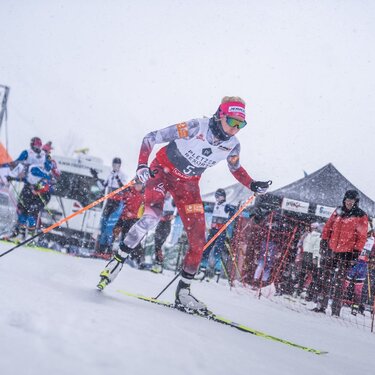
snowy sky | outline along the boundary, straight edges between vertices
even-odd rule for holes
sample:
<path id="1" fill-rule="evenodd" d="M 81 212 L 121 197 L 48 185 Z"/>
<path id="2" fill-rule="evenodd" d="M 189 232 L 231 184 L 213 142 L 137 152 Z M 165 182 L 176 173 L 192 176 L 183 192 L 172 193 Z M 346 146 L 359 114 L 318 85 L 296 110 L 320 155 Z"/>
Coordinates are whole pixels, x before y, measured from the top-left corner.
<path id="1" fill-rule="evenodd" d="M 373 134 L 373 120 L 375 116 L 375 2 L 370 0 L 318 1 L 192 0 L 188 1 L 168 0 L 101 1 L 97 0 L 21 0 L 0 2 L 0 84 L 10 86 L 8 129 L 9 151 L 14 158 L 27 146 L 31 137 L 38 135 L 45 141 L 52 140 L 55 145 L 55 153 L 60 155 L 70 148 L 90 147 L 91 154 L 102 157 L 107 164 L 116 156 L 122 157 L 128 176 L 135 170 L 140 142 L 147 132 L 178 122 L 214 113 L 222 97 L 226 95 L 240 95 L 246 100 L 249 125 L 238 135 L 242 145 L 241 162 L 255 179 L 273 179 L 275 189 L 303 177 L 303 170 L 310 173 L 331 162 L 364 193 L 375 200 Z M 223 164 L 205 173 L 201 183 L 202 191 L 207 192 L 229 184 L 236 182 Z M 0 135 L 5 144 L 4 126 Z"/>

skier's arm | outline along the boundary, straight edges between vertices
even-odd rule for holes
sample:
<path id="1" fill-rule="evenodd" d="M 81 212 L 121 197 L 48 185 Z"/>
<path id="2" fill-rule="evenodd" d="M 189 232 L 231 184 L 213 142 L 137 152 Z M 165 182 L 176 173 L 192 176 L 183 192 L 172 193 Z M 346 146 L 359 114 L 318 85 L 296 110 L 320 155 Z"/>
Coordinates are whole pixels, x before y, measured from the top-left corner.
<path id="1" fill-rule="evenodd" d="M 199 131 L 199 122 L 195 120 L 190 121 L 172 125 L 162 129 L 148 133 L 143 139 L 140 150 L 138 162 L 138 166 L 143 165 L 147 166 L 149 157 L 155 145 L 158 144 L 170 142 L 180 138 L 189 139 L 193 138 Z"/>
<path id="2" fill-rule="evenodd" d="M 28 152 L 29 151 L 25 150 L 23 151 L 22 151 L 18 158 L 16 160 L 15 159 L 13 163 L 17 163 L 25 161 L 28 157 Z"/>
<path id="3" fill-rule="evenodd" d="M 8 163 L 1 164 L 0 166 L 3 167 L 8 167 L 12 168 L 16 167 L 19 163 L 21 163 L 28 158 L 28 154 L 27 150 L 23 150 L 17 159 Z"/>
<path id="4" fill-rule="evenodd" d="M 47 180 L 50 180 L 51 178 L 50 174 L 48 173 L 43 172 L 39 167 L 33 167 L 30 169 L 30 173 L 34 176 L 43 178 Z"/>
<path id="5" fill-rule="evenodd" d="M 227 162 L 230 170 L 233 176 L 242 184 L 248 188 L 252 191 L 259 194 L 263 194 L 267 192 L 267 190 L 272 183 L 272 181 L 257 181 L 253 180 L 243 167 L 240 164 L 239 158 L 240 150 L 240 144 L 238 143 L 233 149 L 230 153 L 227 158 Z"/>
<path id="6" fill-rule="evenodd" d="M 227 157 L 227 161 L 229 169 L 232 174 L 240 183 L 249 188 L 251 183 L 253 180 L 247 172 L 240 164 L 240 144 L 237 144 Z"/>
<path id="7" fill-rule="evenodd" d="M 52 166 L 53 166 L 52 160 L 50 155 L 46 155 L 44 165 L 45 170 L 48 172 L 50 172 L 52 170 Z"/>

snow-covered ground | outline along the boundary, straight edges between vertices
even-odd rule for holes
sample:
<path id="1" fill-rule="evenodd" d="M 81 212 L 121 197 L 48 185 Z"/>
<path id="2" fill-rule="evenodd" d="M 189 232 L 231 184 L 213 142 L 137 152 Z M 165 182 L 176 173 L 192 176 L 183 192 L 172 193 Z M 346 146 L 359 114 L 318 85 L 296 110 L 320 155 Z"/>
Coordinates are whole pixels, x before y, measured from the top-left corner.
<path id="1" fill-rule="evenodd" d="M 369 375 L 375 372 L 375 334 L 327 316 L 300 313 L 265 299 L 258 299 L 243 288 L 230 289 L 224 284 L 195 282 L 193 292 L 215 312 L 251 327 L 302 345 L 330 352 L 324 355 L 317 355 L 283 344 L 252 335 L 203 319 L 131 298 L 118 293 L 119 289 L 151 296 L 156 295 L 174 276 L 170 271 L 162 275 L 157 275 L 125 266 L 117 280 L 102 293 L 95 291 L 99 273 L 104 265 L 104 261 L 73 257 L 49 251 L 44 252 L 33 248 L 19 248 L 0 259 L 0 374 L 8 375 L 143 374 L 256 374 L 336 374 L 354 374 Z M 175 284 L 165 292 L 162 299 L 172 301 Z M 11 245 L 0 243 L 0 254 L 9 249 Z"/>

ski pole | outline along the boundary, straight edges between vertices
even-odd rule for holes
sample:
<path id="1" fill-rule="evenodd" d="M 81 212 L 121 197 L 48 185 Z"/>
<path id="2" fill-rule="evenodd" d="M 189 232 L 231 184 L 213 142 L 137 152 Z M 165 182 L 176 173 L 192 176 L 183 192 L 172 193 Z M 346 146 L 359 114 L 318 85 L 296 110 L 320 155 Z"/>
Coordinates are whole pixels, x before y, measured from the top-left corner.
<path id="1" fill-rule="evenodd" d="M 14 185 L 11 180 L 9 181 L 10 187 L 11 185 L 17 198 L 19 203 L 25 208 L 25 206 L 22 199 L 20 195 L 16 189 Z M 17 208 L 17 203 L 16 206 Z"/>
<path id="2" fill-rule="evenodd" d="M 217 238 L 221 233 L 227 229 L 227 228 L 242 212 L 253 200 L 256 196 L 256 194 L 250 196 L 234 215 L 227 221 L 223 227 L 218 230 L 218 231 L 204 246 L 201 253 L 203 254 L 204 250 L 208 248 Z M 168 288 L 177 278 L 180 275 L 181 271 L 180 271 L 166 287 L 159 293 L 155 299 L 158 299 Z"/>
<path id="3" fill-rule="evenodd" d="M 154 299 L 158 299 L 164 292 L 164 291 L 168 289 L 171 284 L 178 278 L 181 273 L 181 268 L 178 273 L 175 276 L 164 288 Z"/>
<path id="4" fill-rule="evenodd" d="M 63 218 L 57 222 L 48 227 L 43 229 L 38 233 L 17 245 L 5 252 L 0 254 L 0 258 L 1 257 L 9 253 L 19 247 L 25 244 L 39 236 L 45 234 L 49 232 L 55 228 L 60 226 L 74 217 L 94 207 L 104 201 L 108 199 L 117 194 L 123 190 L 134 184 L 134 179 L 128 183 L 106 195 L 93 202 L 77 211 L 73 213 L 67 217 Z"/>
<path id="5" fill-rule="evenodd" d="M 234 253 L 232 252 L 230 244 L 229 243 L 227 247 L 230 257 L 231 260 L 234 265 L 234 268 L 236 272 L 237 270 L 238 277 L 241 283 L 242 281 L 242 277 L 238 264 L 236 260 L 236 257 Z M 233 274 L 233 272 L 230 273 Z M 235 274 L 234 277 L 236 277 Z M 232 280 L 231 281 L 232 283 Z"/>
<path id="6" fill-rule="evenodd" d="M 272 211 L 270 217 L 269 226 L 267 236 L 265 253 L 263 259 L 263 268 L 261 272 L 260 278 L 259 291 L 258 299 L 260 299 L 260 298 L 262 294 L 263 281 L 263 277 L 265 270 L 267 266 L 267 260 L 269 249 L 270 234 L 271 234 L 274 211 Z"/>
<path id="7" fill-rule="evenodd" d="M 369 265 L 367 262 L 367 277 L 368 289 L 367 287 L 368 291 L 368 299 L 370 303 L 371 295 L 371 281 L 370 276 Z"/>

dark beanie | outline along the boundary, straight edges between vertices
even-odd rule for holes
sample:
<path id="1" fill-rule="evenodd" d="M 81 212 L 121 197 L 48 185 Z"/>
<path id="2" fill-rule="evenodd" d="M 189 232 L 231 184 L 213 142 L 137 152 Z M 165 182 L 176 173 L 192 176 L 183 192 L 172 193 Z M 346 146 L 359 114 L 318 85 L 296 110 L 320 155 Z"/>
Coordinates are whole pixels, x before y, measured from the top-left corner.
<path id="1" fill-rule="evenodd" d="M 354 199 L 357 203 L 359 200 L 359 192 L 356 190 L 350 190 L 346 191 L 346 192 L 344 196 L 344 200 L 347 199 Z"/>

